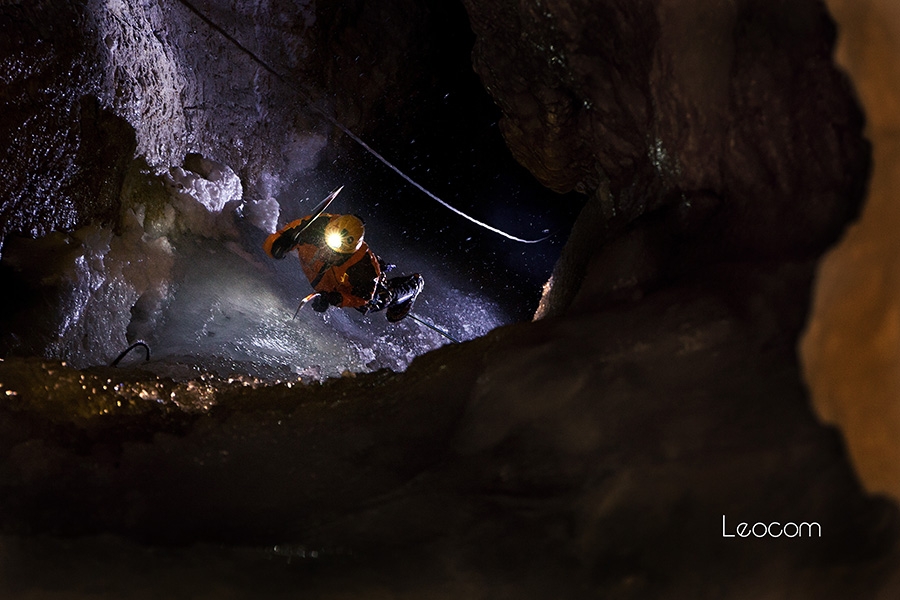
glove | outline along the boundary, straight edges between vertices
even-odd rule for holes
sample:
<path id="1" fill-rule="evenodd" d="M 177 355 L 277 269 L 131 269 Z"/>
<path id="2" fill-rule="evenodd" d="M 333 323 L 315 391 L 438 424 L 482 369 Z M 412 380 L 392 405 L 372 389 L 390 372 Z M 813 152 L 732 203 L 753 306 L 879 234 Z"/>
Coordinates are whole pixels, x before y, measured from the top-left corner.
<path id="1" fill-rule="evenodd" d="M 271 248 L 271 254 L 273 258 L 282 259 L 296 244 L 294 241 L 292 233 L 293 229 L 284 232 L 277 238 L 273 242 Z"/>
<path id="2" fill-rule="evenodd" d="M 340 292 L 333 291 L 331 292 L 320 292 L 318 296 L 315 297 L 312 303 L 313 310 L 317 312 L 325 312 L 329 306 L 339 306 L 343 299 Z"/>

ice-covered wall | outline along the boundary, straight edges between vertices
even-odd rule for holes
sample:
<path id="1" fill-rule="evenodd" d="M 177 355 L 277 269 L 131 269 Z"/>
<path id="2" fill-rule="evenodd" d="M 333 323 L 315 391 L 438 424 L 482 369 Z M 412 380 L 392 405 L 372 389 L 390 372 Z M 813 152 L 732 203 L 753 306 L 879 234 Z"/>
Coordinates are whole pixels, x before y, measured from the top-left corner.
<path id="1" fill-rule="evenodd" d="M 383 367 L 403 369 L 414 356 L 447 340 L 415 324 L 389 330 L 337 313 L 323 320 L 286 322 L 298 302 L 309 291 L 294 258 L 276 266 L 260 252 L 261 239 L 284 219 L 298 217 L 327 190 L 321 180 L 336 176 L 349 187 L 343 196 L 376 222 L 377 195 L 367 190 L 366 175 L 351 171 L 345 159 L 326 175 L 314 172 L 330 140 L 331 124 L 308 105 L 331 110 L 359 132 L 387 128 L 414 95 L 409 91 L 430 77 L 412 69 L 431 40 L 416 26 L 428 11 L 411 1 L 318 6 L 310 0 L 214 0 L 166 1 L 89 0 L 62 5 L 75 17 L 68 21 L 45 2 L 0 13 L 0 19 L 34 28 L 10 49 L 13 67 L 17 47 L 25 58 L 46 69 L 45 80 L 12 70 L 27 110 L 27 89 L 57 86 L 68 107 L 80 93 L 130 136 L 131 146 L 118 152 L 102 220 L 93 214 L 68 216 L 60 197 L 37 190 L 29 195 L 30 206 L 58 217 L 43 221 L 27 210 L 10 207 L 25 220 L 0 232 L 29 234 L 8 244 L 3 257 L 9 284 L 21 290 L 22 313 L 35 318 L 15 318 L 0 340 L 0 350 L 64 359 L 79 367 L 106 363 L 122 348 L 139 337 L 153 343 L 154 354 L 227 366 L 231 360 L 256 373 L 271 366 L 316 377 Z M 477 281 L 456 286 L 443 279 L 434 257 L 415 256 L 387 226 L 372 234 L 378 252 L 408 272 L 425 272 L 430 300 L 419 303 L 416 311 L 463 339 L 482 334 L 505 320 L 504 312 L 474 291 Z M 13 114 L 8 137 L 23 146 L 23 155 L 37 155 L 36 164 L 9 165 L 10 172 L 26 172 L 39 183 L 70 180 L 42 167 L 41 150 L 20 137 Z M 82 131 L 84 122 L 70 111 L 50 128 L 51 137 Z M 82 167 L 63 146 L 59 155 L 77 170 Z M 78 80 L 58 76 L 70 67 L 84 71 Z M 57 107 L 50 105 L 22 119 L 34 121 Z M 31 49 L 44 43 L 56 50 L 45 57 Z M 101 143 L 119 134 L 107 127 L 97 136 Z M 45 32 L 37 24 L 46 16 L 55 26 Z M 108 181 L 91 170 L 82 179 Z M 402 135 L 397 144 L 412 146 Z"/>
<path id="2" fill-rule="evenodd" d="M 266 232 L 275 230 L 281 209 L 275 197 L 293 178 L 314 168 L 328 139 L 320 121 L 311 120 L 291 87 L 260 67 L 243 51 L 181 3 L 90 0 L 84 3 L 15 3 L 0 7 L 0 19 L 10 31 L 0 47 L 5 112 L 0 117 L 0 136 L 9 150 L 0 162 L 2 214 L 0 242 L 7 245 L 4 264 L 23 299 L 12 301 L 50 306 L 45 316 L 28 323 L 14 322 L 2 344 L 6 351 L 28 352 L 65 359 L 81 367 L 105 362 L 113 351 L 158 324 L 176 286 L 178 247 L 193 237 L 225 244 L 238 238 L 237 223 Z M 302 69 L 314 16 L 310 2 L 251 1 L 235 3 L 200 1 L 195 6 L 286 73 Z M 31 298 L 21 285 L 37 290 Z"/>

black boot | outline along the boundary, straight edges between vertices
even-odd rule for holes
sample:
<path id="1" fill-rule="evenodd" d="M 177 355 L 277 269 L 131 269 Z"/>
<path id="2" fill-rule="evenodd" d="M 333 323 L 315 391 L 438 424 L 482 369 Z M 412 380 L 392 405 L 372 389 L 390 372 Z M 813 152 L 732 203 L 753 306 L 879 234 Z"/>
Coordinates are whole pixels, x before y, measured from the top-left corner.
<path id="1" fill-rule="evenodd" d="M 391 299 L 386 310 L 386 317 L 389 322 L 396 322 L 401 320 L 407 316 L 412 309 L 415 299 L 422 290 L 424 286 L 424 278 L 417 273 L 407 277 L 393 278 L 387 281 L 388 288 L 391 294 Z"/>

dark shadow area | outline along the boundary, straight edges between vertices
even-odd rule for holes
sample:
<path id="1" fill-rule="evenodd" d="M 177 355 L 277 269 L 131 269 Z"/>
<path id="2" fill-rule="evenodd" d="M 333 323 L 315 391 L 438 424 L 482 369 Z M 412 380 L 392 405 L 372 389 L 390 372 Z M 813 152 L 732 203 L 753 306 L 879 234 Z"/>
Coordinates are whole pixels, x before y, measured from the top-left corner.
<path id="1" fill-rule="evenodd" d="M 415 86 L 397 111 L 373 112 L 378 117 L 359 125 L 360 133 L 372 147 L 422 186 L 456 208 L 489 225 L 525 239 L 549 238 L 536 244 L 520 244 L 481 228 L 430 199 L 341 133 L 334 131 L 334 144 L 318 169 L 325 181 L 349 184 L 345 194 L 352 208 L 364 215 L 373 244 L 382 239 L 427 257 L 430 263 L 447 267 L 446 277 L 468 282 L 502 308 L 512 321 L 529 320 L 533 316 L 542 287 L 548 278 L 575 219 L 585 200 L 583 194 L 557 194 L 547 189 L 513 158 L 498 128 L 501 112 L 484 88 L 470 61 L 474 39 L 464 7 L 456 2 L 425 2 L 416 4 L 421 16 L 415 38 L 421 39 L 421 52 L 407 56 Z M 334 67 L 367 77 L 367 63 L 384 61 L 375 49 L 372 57 L 337 56 Z M 329 89 L 340 107 L 342 95 L 353 98 L 356 90 Z M 362 97 L 358 102 L 379 104 L 378 98 Z M 389 257 L 390 262 L 403 265 L 403 255 Z"/>
<path id="2" fill-rule="evenodd" d="M 760 5 L 756 0 L 719 3 L 606 0 L 465 0 L 462 4 L 400 0 L 317 3 L 247 0 L 235 14 L 226 1 L 198 0 L 197 4 L 312 90 L 333 115 L 434 193 L 477 218 L 527 238 L 553 234 L 545 243 L 524 246 L 479 229 L 427 198 L 296 101 L 296 88 L 274 79 L 227 40 L 191 21 L 174 4 L 122 3 L 160 68 L 115 71 L 135 89 L 190 97 L 182 132 L 208 163 L 244 221 L 204 208 L 184 190 L 211 184 L 190 168 L 126 179 L 144 203 L 112 230 L 96 228 L 15 243 L 0 273 L 39 299 L 52 286 L 72 291 L 71 310 L 52 315 L 102 317 L 97 328 L 72 329 L 83 344 L 112 324 L 131 336 L 141 327 L 168 345 L 179 371 L 163 372 L 134 356 L 119 367 L 74 368 L 53 359 L 5 356 L 0 368 L 0 594 L 10 599 L 199 598 L 544 598 L 893 598 L 896 592 L 900 514 L 893 500 L 867 493 L 852 467 L 840 431 L 823 424 L 812 409 L 796 353 L 818 260 L 858 212 L 869 173 L 870 151 L 852 90 L 833 62 L 834 25 L 818 0 Z M 405 320 L 395 327 L 348 311 L 291 314 L 308 290 L 295 262 L 269 260 L 261 249 L 269 191 L 282 204 L 281 222 L 293 220 L 341 183 L 347 186 L 336 208 L 363 216 L 372 248 L 403 271 L 423 271 L 427 284 L 416 310 L 459 327 L 490 323 L 455 345 Z M 71 248 L 74 277 L 48 278 L 34 262 L 43 243 Z M 531 322 L 541 285 L 554 272 L 553 315 Z M 131 38 L 110 36 L 100 47 L 114 66 Z M 13 295 L 6 306 L 38 322 L 42 315 Z M 261 364 L 280 371 L 264 381 L 244 368 Z M 794 523 L 798 535 L 774 535 L 774 524 Z M 190 361 L 208 350 L 219 370 Z M 196 69 L 213 48 L 216 71 Z M 194 78 L 163 82 L 179 68 Z M 294 362 L 300 347 L 310 364 Z"/>

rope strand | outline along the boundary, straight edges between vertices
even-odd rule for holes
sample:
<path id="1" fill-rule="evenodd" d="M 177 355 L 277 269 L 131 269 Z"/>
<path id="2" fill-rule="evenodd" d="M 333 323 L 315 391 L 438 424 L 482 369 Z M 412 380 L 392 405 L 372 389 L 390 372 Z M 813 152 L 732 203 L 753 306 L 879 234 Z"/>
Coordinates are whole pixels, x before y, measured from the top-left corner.
<path id="1" fill-rule="evenodd" d="M 282 82 L 292 87 L 301 97 L 308 106 L 350 138 L 365 150 L 417 189 L 449 210 L 458 215 L 483 228 L 516 242 L 528 244 L 543 242 L 553 235 L 552 233 L 537 239 L 527 239 L 515 236 L 481 221 L 454 207 L 425 188 L 414 180 L 323 109 L 319 107 L 297 82 L 289 80 L 254 53 L 198 9 L 188 0 L 177 0 L 183 5 L 214 30 L 222 35 L 261 67 Z"/>

